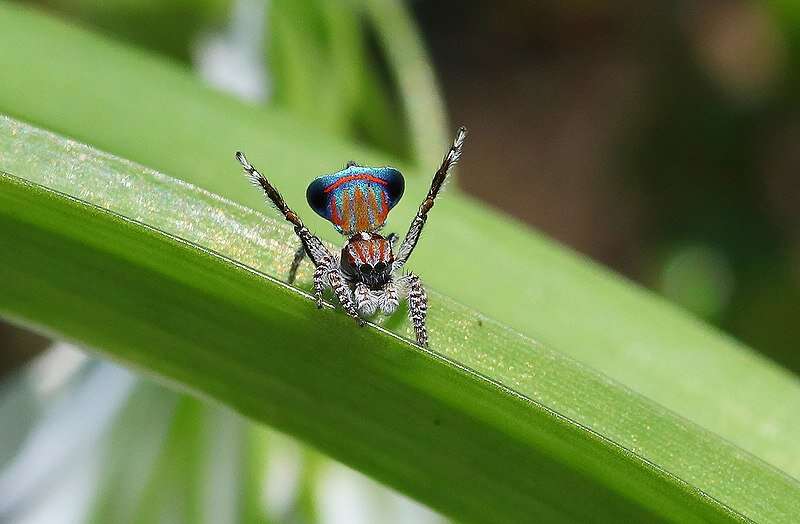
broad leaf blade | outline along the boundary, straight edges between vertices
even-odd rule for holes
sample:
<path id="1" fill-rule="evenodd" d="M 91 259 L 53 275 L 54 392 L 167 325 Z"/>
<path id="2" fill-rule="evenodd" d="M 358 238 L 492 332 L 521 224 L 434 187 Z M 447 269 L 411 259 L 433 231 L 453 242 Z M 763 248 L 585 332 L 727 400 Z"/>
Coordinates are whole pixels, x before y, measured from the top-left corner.
<path id="1" fill-rule="evenodd" d="M 425 351 L 376 326 L 360 329 L 339 310 L 316 311 L 309 296 L 262 273 L 282 274 L 294 246 L 290 228 L 195 187 L 5 118 L 0 121 L 0 167 L 13 174 L 0 177 L 0 311 L 9 317 L 97 347 L 109 356 L 226 403 L 249 416 L 275 426 L 459 519 L 478 522 L 525 522 L 534 516 L 551 521 L 644 521 L 662 518 L 684 522 L 738 520 L 788 522 L 800 512 L 800 485 L 742 451 L 608 379 L 436 293 L 431 293 L 431 343 L 436 352 Z"/>
<path id="2" fill-rule="evenodd" d="M 652 295 L 450 190 L 436 206 L 411 267 L 431 286 L 502 321 L 519 332 L 571 356 L 717 434 L 796 477 L 800 476 L 800 416 L 800 381 L 777 366 Z M 241 148 L 277 184 L 292 205 L 300 207 L 308 180 L 319 173 L 331 172 L 350 159 L 381 166 L 388 159 L 299 124 L 281 112 L 248 107 L 202 86 L 190 73 L 171 64 L 22 8 L 1 4 L 0 15 L 0 61 L 5 75 L 0 83 L 0 110 L 155 168 L 258 209 L 265 209 L 261 197 L 240 180 L 230 152 Z M 425 189 L 429 172 L 407 184 L 408 194 L 390 216 L 390 226 L 402 233 Z M 309 212 L 303 214 L 311 228 L 333 241 L 333 229 Z M 469 144 L 463 162 L 469 162 Z"/>

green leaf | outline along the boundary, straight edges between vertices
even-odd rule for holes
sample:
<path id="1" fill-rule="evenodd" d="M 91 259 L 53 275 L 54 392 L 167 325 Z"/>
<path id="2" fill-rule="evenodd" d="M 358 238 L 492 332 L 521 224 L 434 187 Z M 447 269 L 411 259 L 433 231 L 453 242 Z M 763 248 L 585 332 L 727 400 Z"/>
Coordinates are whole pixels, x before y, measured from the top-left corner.
<path id="1" fill-rule="evenodd" d="M 797 478 L 800 474 L 800 416 L 800 382 L 796 377 L 656 297 L 463 196 L 451 187 L 438 204 L 411 262 L 427 284 L 461 302 L 477 308 L 519 332 L 584 363 Z M 280 111 L 258 109 L 236 102 L 201 85 L 190 73 L 170 63 L 15 6 L 0 3 L 0 64 L 4 73 L 0 88 L 0 110 L 159 170 L 257 209 L 266 209 L 259 194 L 238 179 L 237 167 L 231 160 L 232 150 L 241 149 L 275 182 L 293 206 L 300 208 L 308 180 L 320 173 L 331 172 L 352 158 L 367 164 L 386 164 L 386 156 L 364 149 L 301 124 Z M 402 233 L 424 192 L 433 167 L 407 184 L 407 195 L 393 212 L 388 225 Z M 303 215 L 310 228 L 330 240 L 338 240 L 330 225 L 310 212 Z M 283 276 L 287 262 L 285 254 L 269 274 Z M 463 162 L 471 161 L 468 142 Z M 485 183 L 493 183 L 490 172 Z"/>
<path id="2" fill-rule="evenodd" d="M 435 74 L 413 20 L 401 1 L 395 0 L 363 0 L 365 11 L 378 34 L 395 80 L 401 92 L 409 127 L 412 134 L 411 139 L 415 165 L 422 166 L 437 162 L 442 154 L 439 145 L 447 140 L 446 119 L 443 109 L 445 105 L 438 89 Z"/>
<path id="3" fill-rule="evenodd" d="M 223 20 L 232 3 L 228 0 L 49 0 L 46 4 L 49 9 L 59 12 L 61 16 L 77 19 L 82 23 L 99 28 L 105 33 L 113 34 L 115 38 L 126 40 L 188 62 L 190 58 L 193 40 L 202 32 Z"/>
<path id="4" fill-rule="evenodd" d="M 408 148 L 405 144 L 411 134 L 412 160 L 415 165 L 427 165 L 441 159 L 440 144 L 448 140 L 444 104 L 437 87 L 434 75 L 407 8 L 402 3 L 393 1 L 367 2 L 360 0 L 321 2 L 317 0 L 277 0 L 270 5 L 267 17 L 268 26 L 267 55 L 273 83 L 272 101 L 320 128 L 344 136 L 364 136 L 394 152 L 402 153 Z M 375 31 L 382 45 L 389 71 L 404 104 L 405 119 L 396 117 L 397 112 L 382 89 L 384 81 L 365 49 L 365 26 Z M 408 129 L 402 128 L 403 119 Z"/>
<path id="5" fill-rule="evenodd" d="M 284 273 L 294 244 L 290 227 L 190 185 L 4 117 L 0 121 L 0 164 L 7 173 L 0 176 L 0 314 L 97 348 L 109 357 L 226 403 L 245 414 L 308 441 L 321 450 L 461 520 L 480 522 L 526 522 L 533 516 L 546 521 L 645 521 L 663 518 L 684 522 L 744 520 L 790 522 L 800 511 L 799 484 L 737 448 L 599 374 L 432 291 L 430 323 L 433 352 L 420 349 L 377 325 L 359 329 L 348 316 L 331 309 L 317 311 L 308 295 L 267 275 Z"/>

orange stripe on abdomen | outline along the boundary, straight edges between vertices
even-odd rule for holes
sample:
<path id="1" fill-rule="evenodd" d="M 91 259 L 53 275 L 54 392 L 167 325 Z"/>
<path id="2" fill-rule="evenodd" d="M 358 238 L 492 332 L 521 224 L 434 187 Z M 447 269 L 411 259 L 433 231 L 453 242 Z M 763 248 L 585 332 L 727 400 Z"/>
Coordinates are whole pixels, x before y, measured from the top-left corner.
<path id="1" fill-rule="evenodd" d="M 349 232 L 353 230 L 351 226 L 352 222 L 352 215 L 350 195 L 348 191 L 343 191 L 343 196 L 342 194 L 343 201 L 341 222 L 341 226 L 344 231 Z"/>
<path id="2" fill-rule="evenodd" d="M 375 194 L 375 190 L 371 188 L 368 192 L 368 201 L 369 205 L 370 213 L 373 218 L 372 223 L 372 227 L 376 228 L 381 225 L 383 221 L 381 215 L 381 210 L 376 198 Z"/>
<path id="3" fill-rule="evenodd" d="M 357 231 L 368 231 L 370 227 L 369 213 L 366 199 L 359 186 L 356 186 L 355 191 L 355 214 Z"/>
<path id="4" fill-rule="evenodd" d="M 332 198 L 330 198 L 330 205 L 329 203 L 330 209 L 331 220 L 336 226 L 342 227 L 341 220 L 338 213 L 337 202 L 335 196 Z"/>

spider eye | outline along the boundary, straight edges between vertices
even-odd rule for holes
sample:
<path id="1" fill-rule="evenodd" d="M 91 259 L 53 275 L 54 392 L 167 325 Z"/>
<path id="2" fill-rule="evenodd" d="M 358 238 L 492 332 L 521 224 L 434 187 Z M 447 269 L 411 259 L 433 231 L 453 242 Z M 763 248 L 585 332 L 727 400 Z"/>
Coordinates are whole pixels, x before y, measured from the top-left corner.
<path id="1" fill-rule="evenodd" d="M 382 272 L 386 269 L 386 265 L 384 262 L 380 261 L 376 263 L 374 268 L 376 272 Z"/>
<path id="2" fill-rule="evenodd" d="M 360 267 L 360 271 L 363 273 L 369 273 L 372 271 L 373 267 L 367 264 L 362 264 Z"/>

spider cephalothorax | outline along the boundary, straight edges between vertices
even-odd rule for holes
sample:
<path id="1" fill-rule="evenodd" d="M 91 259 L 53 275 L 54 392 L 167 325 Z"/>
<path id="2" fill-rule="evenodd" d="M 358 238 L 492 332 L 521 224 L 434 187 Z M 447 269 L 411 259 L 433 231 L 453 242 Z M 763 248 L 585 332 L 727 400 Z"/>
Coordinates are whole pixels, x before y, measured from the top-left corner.
<path id="1" fill-rule="evenodd" d="M 376 233 L 362 232 L 350 238 L 348 242 L 342 250 L 340 267 L 349 282 L 357 283 L 362 282 L 371 290 L 378 291 L 384 287 L 392 278 L 392 266 L 394 259 L 391 240 Z"/>
<path id="2" fill-rule="evenodd" d="M 262 188 L 268 198 L 294 227 L 301 244 L 290 269 L 289 282 L 293 282 L 302 258 L 307 254 L 315 266 L 314 289 L 318 307 L 322 307 L 322 292 L 330 286 L 345 311 L 364 325 L 361 315 L 369 316 L 379 311 L 389 315 L 396 310 L 401 296 L 407 297 L 409 305 L 409 316 L 413 325 L 418 345 L 427 346 L 428 339 L 426 326 L 427 298 L 418 276 L 400 273 L 418 241 L 429 212 L 451 169 L 460 158 L 467 129 L 460 127 L 452 145 L 434 176 L 429 192 L 420 206 L 400 247 L 394 252 L 395 235 L 382 236 L 378 232 L 383 226 L 389 212 L 404 194 L 404 181 L 400 171 L 389 167 L 368 167 L 349 162 L 343 170 L 316 178 L 308 187 L 307 200 L 315 212 L 332 223 L 339 232 L 349 237 L 339 256 L 330 252 L 319 239 L 308 230 L 298 216 L 286 204 L 279 192 L 247 160 L 240 151 L 236 156 L 253 183 Z"/>

